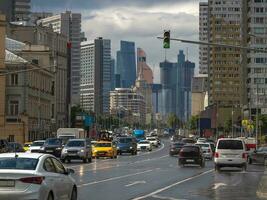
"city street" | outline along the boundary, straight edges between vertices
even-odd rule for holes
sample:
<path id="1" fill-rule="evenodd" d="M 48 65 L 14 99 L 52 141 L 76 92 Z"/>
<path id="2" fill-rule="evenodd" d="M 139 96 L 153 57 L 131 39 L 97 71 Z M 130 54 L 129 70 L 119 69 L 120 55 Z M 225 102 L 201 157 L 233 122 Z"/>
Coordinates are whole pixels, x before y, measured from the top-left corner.
<path id="1" fill-rule="evenodd" d="M 114 200 L 125 200 L 132 199 L 136 200 L 143 199 L 149 200 L 166 199 L 174 200 L 183 199 L 197 200 L 220 199 L 235 200 L 239 199 L 246 200 L 257 200 L 256 194 L 261 177 L 264 171 L 264 167 L 257 165 L 250 165 L 247 171 L 243 172 L 233 169 L 226 169 L 219 173 L 214 171 L 213 161 L 207 161 L 205 168 L 191 166 L 182 168 L 177 165 L 177 157 L 170 157 L 168 153 L 169 147 L 169 140 L 164 140 L 162 146 L 148 153 L 142 152 L 136 156 L 126 155 L 119 156 L 118 159 L 104 159 L 94 160 L 89 164 L 84 164 L 77 161 L 70 164 L 65 164 L 66 167 L 74 168 L 75 172 L 74 177 L 77 181 L 79 198 L 81 200 L 89 199 L 96 200 L 101 200 L 105 199 Z"/>

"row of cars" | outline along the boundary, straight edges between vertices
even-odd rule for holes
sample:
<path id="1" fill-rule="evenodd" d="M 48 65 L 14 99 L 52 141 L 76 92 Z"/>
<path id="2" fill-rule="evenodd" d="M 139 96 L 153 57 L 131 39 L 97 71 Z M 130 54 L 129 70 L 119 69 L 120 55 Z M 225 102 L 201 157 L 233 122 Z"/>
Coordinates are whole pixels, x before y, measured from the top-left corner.
<path id="1" fill-rule="evenodd" d="M 214 162 L 215 170 L 220 171 L 224 167 L 239 167 L 246 171 L 247 167 L 247 164 L 255 162 L 260 163 L 266 163 L 267 159 L 267 147 L 265 146 L 259 148 L 253 151 L 249 151 L 245 142 L 244 139 L 238 138 L 222 138 L 217 141 L 216 145 L 210 141 L 199 140 L 196 142 L 186 143 L 184 141 L 189 139 L 183 139 L 179 142 L 174 142 L 171 146 L 170 151 L 170 155 L 174 155 L 179 154 L 179 165 L 183 166 L 186 164 L 198 164 L 203 167 L 205 166 L 205 159 L 212 159 L 214 156 Z"/>

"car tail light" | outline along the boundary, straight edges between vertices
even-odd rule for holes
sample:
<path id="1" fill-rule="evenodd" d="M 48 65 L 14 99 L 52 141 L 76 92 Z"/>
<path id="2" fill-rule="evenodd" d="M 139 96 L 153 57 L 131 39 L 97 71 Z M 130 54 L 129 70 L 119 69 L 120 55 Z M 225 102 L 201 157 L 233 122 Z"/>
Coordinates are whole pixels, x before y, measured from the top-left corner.
<path id="1" fill-rule="evenodd" d="M 215 152 L 215 158 L 219 158 L 219 153 L 217 152 Z"/>
<path id="2" fill-rule="evenodd" d="M 247 154 L 245 153 L 243 153 L 242 156 L 243 159 L 246 159 L 247 158 Z"/>
<path id="3" fill-rule="evenodd" d="M 42 184 L 42 181 L 46 178 L 44 177 L 28 177 L 19 179 L 21 182 L 25 183 L 38 184 Z"/>
<path id="4" fill-rule="evenodd" d="M 208 153 L 212 152 L 210 151 L 212 150 L 208 149 Z"/>

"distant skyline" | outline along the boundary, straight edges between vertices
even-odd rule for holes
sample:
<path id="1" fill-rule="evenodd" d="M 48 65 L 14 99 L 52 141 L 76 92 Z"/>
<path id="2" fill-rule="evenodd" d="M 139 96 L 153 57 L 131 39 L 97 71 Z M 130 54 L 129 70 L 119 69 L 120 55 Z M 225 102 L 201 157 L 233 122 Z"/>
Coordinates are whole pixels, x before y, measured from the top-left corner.
<path id="1" fill-rule="evenodd" d="M 82 15 L 82 29 L 89 41 L 100 36 L 104 38 L 111 39 L 112 43 L 112 57 L 116 59 L 116 51 L 119 50 L 120 40 L 131 41 L 135 41 L 136 48 L 141 47 L 147 54 L 147 62 L 155 73 L 155 82 L 159 82 L 159 62 L 164 61 L 165 57 L 165 51 L 162 47 L 162 41 L 155 38 L 162 35 L 164 29 L 171 30 L 171 37 L 177 37 L 192 40 L 198 40 L 198 28 L 199 0 L 144 0 L 68 0 L 32 0 L 32 11 L 38 11 L 58 13 L 70 10 L 73 12 L 80 12 Z M 177 62 L 177 55 L 180 49 L 188 53 L 188 59 L 196 64 L 197 72 L 198 70 L 198 45 L 185 44 L 176 42 L 171 42 L 171 49 L 167 51 L 167 60 L 173 62 Z"/>

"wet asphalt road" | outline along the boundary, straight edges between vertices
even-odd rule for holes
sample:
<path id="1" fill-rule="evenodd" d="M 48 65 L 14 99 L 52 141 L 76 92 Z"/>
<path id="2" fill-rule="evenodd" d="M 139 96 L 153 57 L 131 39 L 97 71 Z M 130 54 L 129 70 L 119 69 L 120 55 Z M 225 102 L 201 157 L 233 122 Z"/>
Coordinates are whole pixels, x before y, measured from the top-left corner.
<path id="1" fill-rule="evenodd" d="M 66 164 L 66 167 L 72 167 L 75 171 L 74 178 L 77 180 L 79 200 L 142 200 L 162 200 L 160 199 L 170 200 L 258 200 L 256 193 L 261 178 L 264 171 L 264 167 L 259 165 L 249 165 L 248 169 L 245 173 L 233 168 L 226 169 L 219 173 L 214 171 L 213 161 L 207 161 L 205 169 L 195 166 L 191 166 L 180 168 L 177 164 L 177 157 L 171 157 L 168 155 L 169 145 L 169 140 L 164 140 L 162 146 L 153 150 L 152 152 L 142 152 L 135 156 L 125 154 L 115 159 L 104 159 L 94 160 L 89 164 L 83 164 L 78 161 L 70 164 Z"/>

